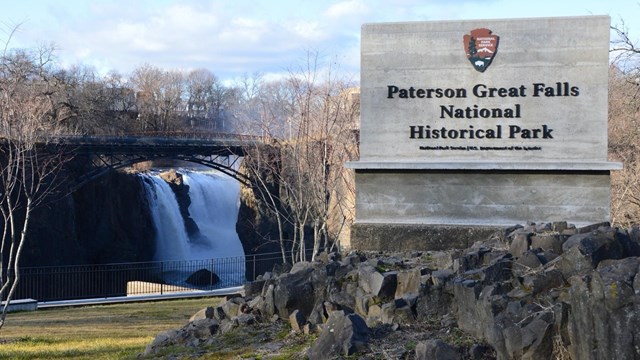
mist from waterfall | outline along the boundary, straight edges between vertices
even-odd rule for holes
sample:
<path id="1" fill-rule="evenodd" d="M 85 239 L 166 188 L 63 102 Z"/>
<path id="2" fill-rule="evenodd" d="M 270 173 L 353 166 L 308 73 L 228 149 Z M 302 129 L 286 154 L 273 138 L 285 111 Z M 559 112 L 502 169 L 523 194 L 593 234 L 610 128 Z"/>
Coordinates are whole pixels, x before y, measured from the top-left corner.
<path id="1" fill-rule="evenodd" d="M 156 231 L 154 260 L 166 262 L 193 260 L 209 261 L 216 264 L 214 271 L 222 279 L 231 277 L 244 279 L 244 251 L 236 230 L 239 207 L 240 184 L 233 178 L 213 172 L 200 172 L 181 170 L 184 183 L 189 186 L 188 194 L 191 202 L 188 209 L 190 216 L 198 227 L 198 231 L 189 235 L 174 192 L 166 181 L 156 174 L 142 174 L 152 217 Z M 225 262 L 234 266 L 224 266 Z"/>

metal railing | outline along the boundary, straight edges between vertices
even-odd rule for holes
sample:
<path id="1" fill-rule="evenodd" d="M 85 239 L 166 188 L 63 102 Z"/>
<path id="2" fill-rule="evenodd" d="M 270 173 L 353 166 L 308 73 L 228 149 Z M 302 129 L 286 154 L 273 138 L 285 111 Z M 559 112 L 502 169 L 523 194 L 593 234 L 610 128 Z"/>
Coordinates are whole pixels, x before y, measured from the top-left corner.
<path id="1" fill-rule="evenodd" d="M 148 295 L 160 295 L 176 293 L 193 293 L 240 286 L 283 263 L 280 253 L 268 253 L 226 258 L 218 258 L 202 260 L 176 261 L 163 261 L 90 265 L 79 265 L 28 267 L 21 268 L 20 281 L 13 299 L 35 299 L 41 302 L 54 301 Z"/>

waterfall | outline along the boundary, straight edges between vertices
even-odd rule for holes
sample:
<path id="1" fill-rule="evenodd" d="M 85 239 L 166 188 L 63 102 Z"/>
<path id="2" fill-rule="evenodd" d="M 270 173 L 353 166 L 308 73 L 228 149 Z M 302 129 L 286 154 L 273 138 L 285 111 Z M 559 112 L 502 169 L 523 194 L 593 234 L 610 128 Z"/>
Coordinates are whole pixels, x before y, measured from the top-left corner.
<path id="1" fill-rule="evenodd" d="M 146 184 L 147 197 L 149 201 L 152 218 L 156 229 L 156 250 L 154 256 L 154 260 L 186 260 L 191 259 L 190 240 L 187 234 L 182 216 L 174 193 L 169 184 L 157 175 L 145 176 L 145 178 L 149 180 Z"/>
<path id="2" fill-rule="evenodd" d="M 188 194 L 191 202 L 188 209 L 190 216 L 200 230 L 190 236 L 187 230 L 175 194 L 167 182 L 155 174 L 142 174 L 144 181 L 152 217 L 156 231 L 156 251 L 153 259 L 164 262 L 193 261 L 202 264 L 212 264 L 212 271 L 216 273 L 224 283 L 233 284 L 244 281 L 244 252 L 236 230 L 236 225 L 238 216 L 240 187 L 238 182 L 230 177 L 212 172 L 199 172 L 182 170 L 183 182 L 189 186 Z"/>
<path id="3" fill-rule="evenodd" d="M 189 211 L 200 230 L 200 238 L 198 242 L 204 244 L 203 255 L 208 250 L 217 257 L 235 257 L 244 255 L 243 248 L 236 231 L 236 225 L 238 216 L 240 187 L 238 182 L 231 178 L 213 173 L 205 173 L 189 172 L 184 174 L 183 180 L 189 187 L 189 193 L 191 200 Z"/>

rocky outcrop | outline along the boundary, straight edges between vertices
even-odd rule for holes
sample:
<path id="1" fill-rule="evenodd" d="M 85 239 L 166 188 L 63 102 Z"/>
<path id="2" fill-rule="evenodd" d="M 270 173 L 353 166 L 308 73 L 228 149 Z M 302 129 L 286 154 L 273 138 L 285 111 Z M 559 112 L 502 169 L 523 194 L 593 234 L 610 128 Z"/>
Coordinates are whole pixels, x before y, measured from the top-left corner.
<path id="1" fill-rule="evenodd" d="M 453 282 L 454 293 L 453 300 L 459 327 L 480 339 L 484 339 L 494 348 L 499 359 L 530 359 L 551 358 L 561 353 L 569 354 L 572 359 L 640 359 L 639 342 L 632 340 L 639 338 L 640 332 L 630 326 L 637 318 L 640 289 L 634 281 L 640 261 L 637 247 L 638 239 L 631 236 L 629 231 L 613 228 L 606 225 L 581 229 L 567 228 L 565 224 L 545 224 L 541 226 L 532 225 L 515 229 L 504 238 L 474 246 L 458 260 L 457 275 Z M 607 302 L 607 293 L 611 301 Z"/>
<path id="2" fill-rule="evenodd" d="M 267 323 L 290 322 L 292 332 L 305 336 L 316 333 L 317 337 L 303 355 L 311 359 L 340 358 L 344 356 L 433 359 L 640 359 L 640 260 L 640 238 L 638 229 L 622 230 L 604 224 L 578 229 L 563 222 L 513 227 L 476 243 L 465 251 L 417 252 L 399 254 L 354 252 L 347 255 L 321 254 L 317 261 L 296 263 L 288 272 L 265 274 L 246 286 L 244 296 L 230 299 L 220 305 L 202 311 L 183 328 L 159 335 L 147 349 L 147 354 L 154 354 L 167 344 L 198 346 L 235 329 Z"/>
<path id="3" fill-rule="evenodd" d="M 189 185 L 184 183 L 183 176 L 174 169 L 170 169 L 159 174 L 160 177 L 168 183 L 175 195 L 182 218 L 184 222 L 187 233 L 192 237 L 198 235 L 200 232 L 197 225 L 191 216 L 189 209 L 191 203 L 191 199 L 189 195 Z"/>
<path id="4" fill-rule="evenodd" d="M 147 261 L 151 260 L 155 249 L 155 231 L 149 209 L 142 180 L 136 175 L 113 171 L 87 184 L 75 192 L 39 207 L 34 214 L 22 262 L 22 266 L 37 266 L 110 263 Z"/>

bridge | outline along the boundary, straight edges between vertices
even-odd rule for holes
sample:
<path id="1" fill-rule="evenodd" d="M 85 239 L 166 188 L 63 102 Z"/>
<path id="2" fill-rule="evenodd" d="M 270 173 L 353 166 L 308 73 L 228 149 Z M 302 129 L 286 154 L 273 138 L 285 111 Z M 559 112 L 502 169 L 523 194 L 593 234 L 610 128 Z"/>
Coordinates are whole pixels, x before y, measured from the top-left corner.
<path id="1" fill-rule="evenodd" d="M 91 181 L 113 170 L 124 168 L 140 162 L 167 159 L 180 160 L 200 164 L 220 171 L 247 185 L 249 180 L 238 169 L 240 160 L 245 154 L 245 149 L 262 144 L 260 137 L 246 135 L 211 133 L 199 133 L 193 134 L 185 133 L 151 134 L 120 136 L 101 135 L 97 136 L 60 136 L 52 140 L 48 146 L 89 158 L 93 169 L 82 175 L 70 189 L 74 191 Z"/>

